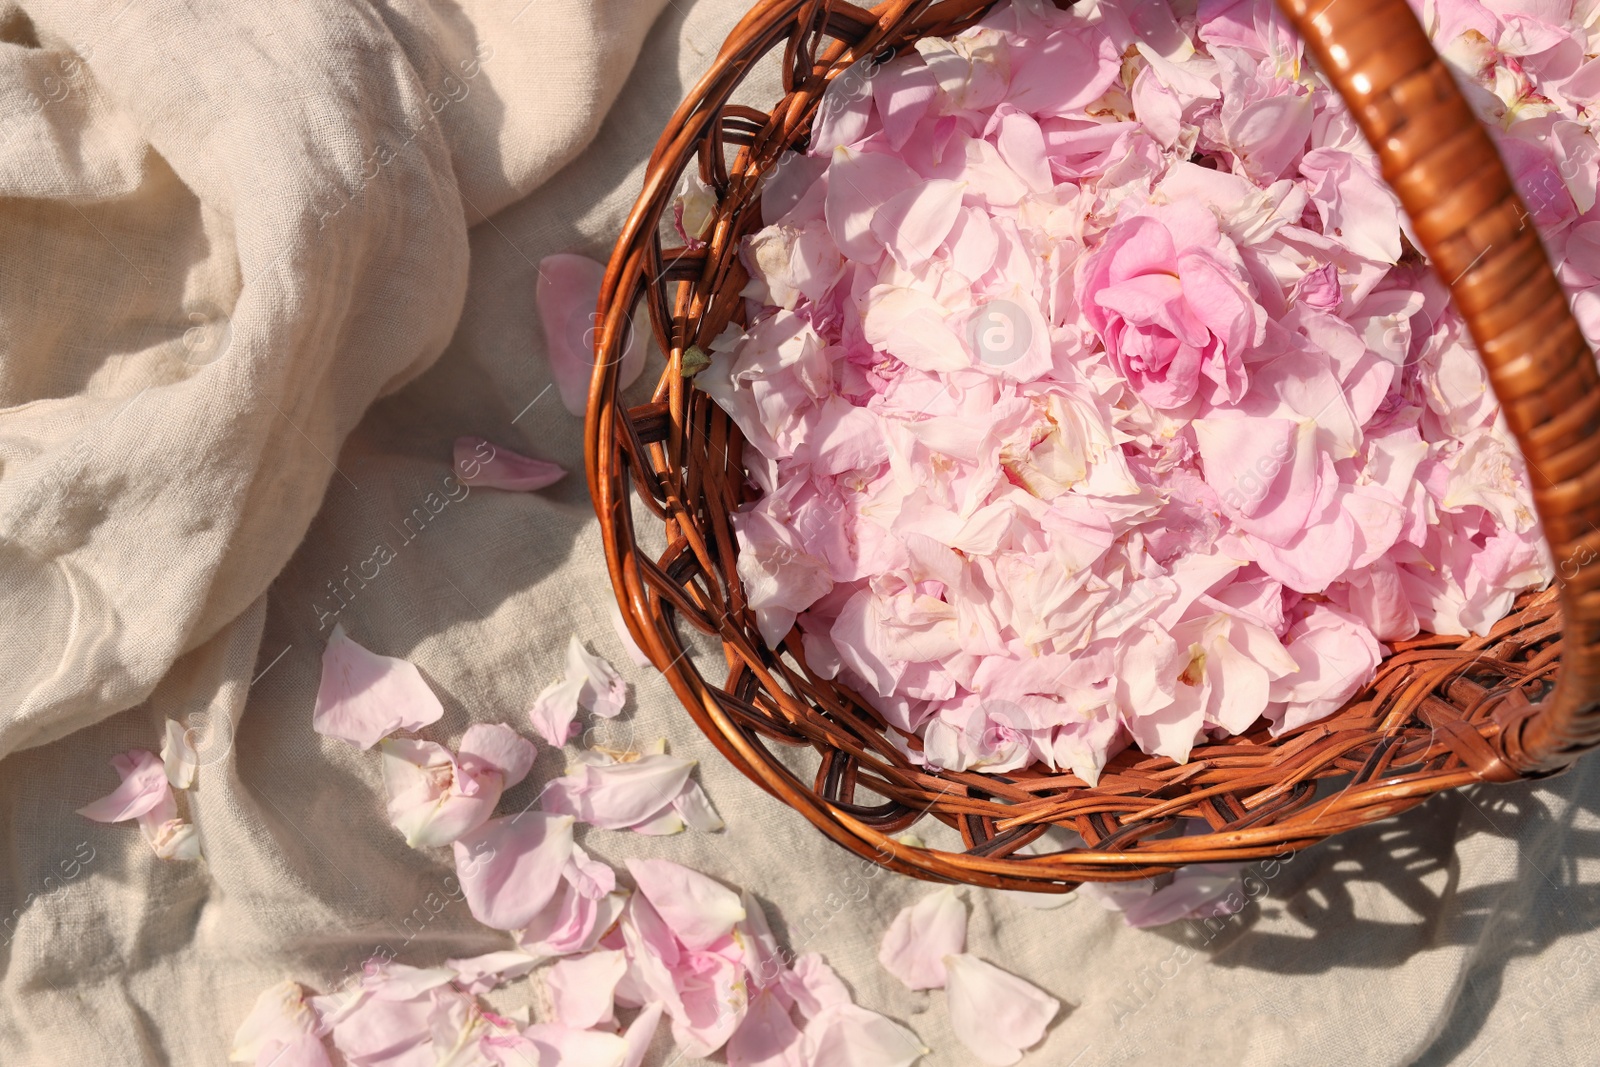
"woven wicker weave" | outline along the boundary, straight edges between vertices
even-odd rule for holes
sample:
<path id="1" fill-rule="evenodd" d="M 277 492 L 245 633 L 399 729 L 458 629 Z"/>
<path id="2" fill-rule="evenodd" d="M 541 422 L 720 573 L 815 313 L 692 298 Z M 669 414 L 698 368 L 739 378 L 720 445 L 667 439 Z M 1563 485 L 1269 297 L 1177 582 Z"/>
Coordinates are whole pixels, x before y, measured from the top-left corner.
<path id="1" fill-rule="evenodd" d="M 838 0 L 760 0 L 737 27 L 663 133 L 605 276 L 586 434 L 589 485 L 601 522 L 610 573 L 629 629 L 727 760 L 843 846 L 905 874 L 988 886 L 1061 892 L 1084 880 L 1138 879 L 1190 863 L 1249 860 L 1304 847 L 1334 833 L 1404 811 L 1444 788 L 1554 774 L 1600 740 L 1600 528 L 1600 398 L 1595 363 L 1496 152 L 1403 0 L 1283 0 L 1284 10 L 1380 155 L 1383 172 L 1411 216 L 1415 233 L 1466 319 L 1528 464 L 1539 513 L 1558 568 L 1557 587 L 1523 597 L 1487 639 L 1424 636 L 1397 644 L 1373 683 L 1333 717 L 1271 739 L 1262 725 L 1243 736 L 1198 746 L 1184 765 L 1129 749 L 1109 763 L 1096 786 L 1043 767 L 1005 775 L 931 772 L 911 765 L 887 738 L 881 717 L 842 686 L 809 673 L 798 639 L 769 652 L 742 597 L 729 512 L 748 499 L 739 434 L 725 414 L 681 375 L 682 353 L 713 338 L 742 311 L 739 239 L 761 228 L 759 182 L 782 152 L 803 142 L 827 82 L 855 64 L 970 25 L 991 6 L 981 0 L 890 0 L 869 11 Z M 630 312 L 642 294 L 668 365 L 649 403 L 627 409 L 618 399 L 616 370 Z M 696 166 L 721 199 L 706 248 L 662 248 L 661 224 L 685 167 Z M 756 61 L 781 52 L 784 97 L 768 112 L 728 102 Z M 890 837 L 926 815 L 960 830 L 964 852 L 910 847 Z M 727 676 L 710 680 L 686 652 L 679 628 L 696 627 L 724 642 Z M 1088 847 L 1040 855 L 1027 848 L 1053 823 L 1078 832 Z M 816 752 L 814 780 L 798 779 L 778 750 L 799 744 Z M 656 559 L 641 551 L 636 513 L 664 524 L 646 540 L 667 545 Z M 1172 829 L 1183 819 L 1203 819 L 1211 832 L 1177 837 Z"/>

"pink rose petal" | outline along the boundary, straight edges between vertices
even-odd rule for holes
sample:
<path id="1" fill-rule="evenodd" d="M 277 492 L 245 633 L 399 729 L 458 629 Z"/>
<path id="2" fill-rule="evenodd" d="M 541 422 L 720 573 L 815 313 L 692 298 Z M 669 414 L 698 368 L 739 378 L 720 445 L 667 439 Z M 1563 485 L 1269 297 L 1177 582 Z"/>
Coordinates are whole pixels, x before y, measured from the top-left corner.
<path id="1" fill-rule="evenodd" d="M 951 1025 L 960 1041 L 983 1063 L 1002 1067 L 1019 1062 L 1023 1052 L 1037 1044 L 1060 1010 L 1060 1001 L 1027 982 L 970 954 L 955 954 L 945 961 L 949 977 L 947 992 Z"/>
<path id="2" fill-rule="evenodd" d="M 884 935 L 878 956 L 882 966 L 912 990 L 943 988 L 946 982 L 944 957 L 964 952 L 966 938 L 967 910 L 954 887 L 942 887 L 899 912 Z"/>
<path id="3" fill-rule="evenodd" d="M 471 486 L 516 491 L 532 491 L 547 487 L 565 476 L 566 470 L 556 464 L 527 457 L 492 443 L 481 437 L 464 436 L 457 439 L 454 446 L 454 468 L 463 483 Z"/>
<path id="4" fill-rule="evenodd" d="M 544 973 L 544 980 L 553 1002 L 558 1020 L 564 1025 L 577 1029 L 588 1029 L 613 1022 L 613 999 L 615 987 L 625 974 L 627 966 L 623 951 L 600 950 L 560 960 Z"/>
<path id="5" fill-rule="evenodd" d="M 543 257 L 538 266 L 539 278 L 536 287 L 536 305 L 544 334 L 545 350 L 558 395 L 569 413 L 582 417 L 586 412 L 593 369 L 599 295 L 605 271 L 604 265 L 580 255 L 564 253 Z M 622 362 L 619 371 L 619 388 L 626 388 L 640 375 L 644 360 L 644 343 L 633 333 L 623 344 Z"/>
<path id="6" fill-rule="evenodd" d="M 163 762 L 154 754 L 146 750 L 131 750 L 112 758 L 111 763 L 121 778 L 121 784 L 110 794 L 79 809 L 78 814 L 97 822 L 110 823 L 123 821 L 175 809 L 170 783 Z"/>
<path id="7" fill-rule="evenodd" d="M 486 926 L 512 931 L 528 925 L 550 901 L 560 883 L 562 871 L 573 850 L 571 818 L 530 811 L 493 820 L 457 839 L 453 845 L 457 875 L 472 915 Z"/>
<path id="8" fill-rule="evenodd" d="M 738 895 L 703 874 L 664 860 L 629 859 L 627 866 L 641 892 L 659 914 L 672 933 L 690 949 L 706 949 L 728 934 L 746 913 Z"/>
<path id="9" fill-rule="evenodd" d="M 444 709 L 412 662 L 374 654 L 350 639 L 337 623 L 323 654 L 321 679 L 313 712 L 313 728 L 317 733 L 343 740 L 367 750 L 384 737 L 397 731 L 415 731 L 440 719 Z"/>

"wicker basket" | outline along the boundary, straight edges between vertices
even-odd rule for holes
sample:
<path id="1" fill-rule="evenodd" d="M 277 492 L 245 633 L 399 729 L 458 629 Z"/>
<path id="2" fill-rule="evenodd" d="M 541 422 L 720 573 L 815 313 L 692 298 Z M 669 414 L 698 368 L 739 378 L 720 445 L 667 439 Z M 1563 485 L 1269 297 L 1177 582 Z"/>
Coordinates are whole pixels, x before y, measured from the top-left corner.
<path id="1" fill-rule="evenodd" d="M 848 849 L 908 875 L 1004 888 L 1064 892 L 1083 880 L 1132 880 L 1200 862 L 1250 860 L 1306 847 L 1329 835 L 1410 809 L 1441 789 L 1554 774 L 1600 740 L 1600 566 L 1600 401 L 1596 365 L 1495 150 L 1403 0 L 1282 0 L 1286 13 L 1374 146 L 1425 250 L 1465 317 L 1525 457 L 1559 575 L 1557 586 L 1523 597 L 1487 639 L 1424 636 L 1397 644 L 1372 684 L 1332 717 L 1272 739 L 1262 723 L 1245 735 L 1196 747 L 1186 764 L 1124 750 L 1094 785 L 1044 767 L 1003 775 L 930 771 L 911 765 L 888 739 L 882 717 L 844 687 L 809 672 L 797 637 L 769 652 L 740 590 L 729 512 L 748 499 L 740 438 L 730 419 L 680 373 L 684 350 L 705 345 L 742 311 L 739 239 L 761 228 L 759 181 L 782 152 L 803 142 L 827 82 L 864 57 L 884 57 L 925 36 L 954 34 L 992 6 L 985 0 L 890 0 L 869 11 L 838 0 L 758 0 L 663 133 L 604 278 L 586 434 L 587 471 L 615 590 L 631 633 L 670 682 L 701 729 L 737 768 Z M 632 307 L 643 296 L 668 364 L 648 405 L 621 406 L 616 369 Z M 662 248 L 661 225 L 684 169 L 695 164 L 721 201 L 705 248 Z M 781 49 L 784 97 L 768 113 L 728 102 L 756 60 Z M 911 847 L 891 837 L 926 814 L 960 831 L 964 852 Z M 679 624 L 721 638 L 729 671 L 717 684 L 686 655 Z M 631 492 L 665 527 L 649 539 L 667 546 L 657 559 L 642 553 Z M 1041 854 L 1029 848 L 1054 823 L 1079 833 L 1087 847 Z M 819 756 L 812 781 L 796 776 L 778 748 L 807 745 Z M 1174 836 L 1179 819 L 1204 819 L 1209 833 Z"/>

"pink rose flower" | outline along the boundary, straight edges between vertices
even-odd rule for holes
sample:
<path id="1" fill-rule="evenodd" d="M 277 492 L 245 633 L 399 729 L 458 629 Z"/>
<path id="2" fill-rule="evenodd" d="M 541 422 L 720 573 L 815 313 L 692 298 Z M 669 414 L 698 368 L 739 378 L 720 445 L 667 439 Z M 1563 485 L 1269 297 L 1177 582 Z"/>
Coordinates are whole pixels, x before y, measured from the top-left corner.
<path id="1" fill-rule="evenodd" d="M 1267 315 L 1248 289 L 1236 253 L 1208 210 L 1196 204 L 1177 203 L 1120 221 L 1106 235 L 1100 247 L 1086 259 L 1081 280 L 1081 299 L 1085 314 L 1117 367 L 1146 402 L 1159 410 L 1181 407 L 1198 396 L 1211 403 L 1236 403 L 1249 386 L 1244 354 L 1264 340 Z"/>

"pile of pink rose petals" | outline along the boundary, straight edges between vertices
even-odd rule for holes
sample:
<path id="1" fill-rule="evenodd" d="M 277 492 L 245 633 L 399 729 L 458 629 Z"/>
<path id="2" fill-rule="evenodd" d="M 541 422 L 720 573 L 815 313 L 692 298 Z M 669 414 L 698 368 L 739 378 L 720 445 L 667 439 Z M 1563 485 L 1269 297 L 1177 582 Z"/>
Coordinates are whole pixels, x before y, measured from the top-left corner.
<path id="1" fill-rule="evenodd" d="M 735 514 L 740 574 L 764 638 L 774 646 L 798 628 L 809 667 L 860 691 L 897 730 L 910 758 L 930 768 L 1006 772 L 1038 762 L 1091 782 L 1126 744 L 1183 762 L 1199 740 L 1242 733 L 1264 716 L 1276 734 L 1329 715 L 1372 678 L 1388 643 L 1419 633 L 1485 634 L 1522 592 L 1553 577 L 1520 458 L 1459 317 L 1419 253 L 1358 129 L 1267 0 L 1100 0 L 1060 11 L 1045 0 L 1014 0 L 961 34 L 840 72 L 823 98 L 806 153 L 785 155 L 761 192 L 765 228 L 744 240 L 748 325 L 723 332 L 694 381 L 737 421 L 760 500 Z M 1490 123 L 1591 333 L 1600 335 L 1600 215 L 1595 214 L 1596 146 L 1585 117 L 1600 95 L 1600 44 L 1572 8 L 1440 0 L 1424 7 L 1428 27 Z M 683 219 L 705 219 L 704 190 L 686 184 Z"/>

